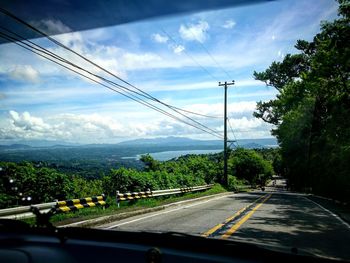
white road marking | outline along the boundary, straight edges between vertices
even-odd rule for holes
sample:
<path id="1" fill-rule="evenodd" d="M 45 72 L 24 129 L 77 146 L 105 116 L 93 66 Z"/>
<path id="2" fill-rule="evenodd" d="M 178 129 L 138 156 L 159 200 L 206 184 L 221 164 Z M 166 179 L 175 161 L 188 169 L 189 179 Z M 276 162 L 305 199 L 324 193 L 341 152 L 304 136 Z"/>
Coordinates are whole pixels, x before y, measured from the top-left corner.
<path id="1" fill-rule="evenodd" d="M 329 210 L 317 203 L 312 200 L 308 199 L 310 198 L 305 197 L 304 198 L 313 203 L 322 209 L 330 214 L 334 217 L 336 218 L 343 224 L 350 229 L 350 225 L 342 219 L 340 217 Z"/>
<path id="2" fill-rule="evenodd" d="M 132 220 L 125 222 L 106 227 L 102 229 L 110 229 L 118 227 L 124 225 L 147 219 L 153 217 L 160 215 L 169 213 L 183 209 L 192 207 L 206 203 L 212 201 L 227 197 L 232 195 L 224 195 L 226 196 L 222 196 L 215 198 L 211 199 L 200 202 L 190 205 L 184 206 L 170 210 L 161 212 L 154 214 L 146 216 Z"/>

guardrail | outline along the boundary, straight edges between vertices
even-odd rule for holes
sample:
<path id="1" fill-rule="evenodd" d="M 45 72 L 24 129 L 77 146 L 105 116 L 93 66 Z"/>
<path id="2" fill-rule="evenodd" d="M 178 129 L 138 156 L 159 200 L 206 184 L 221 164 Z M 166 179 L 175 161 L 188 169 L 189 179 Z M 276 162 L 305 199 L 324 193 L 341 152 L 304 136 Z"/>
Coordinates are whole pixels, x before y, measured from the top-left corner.
<path id="1" fill-rule="evenodd" d="M 120 202 L 123 201 L 138 199 L 155 197 L 168 195 L 185 193 L 210 189 L 214 184 L 210 184 L 208 185 L 198 186 L 182 188 L 160 190 L 157 190 L 153 191 L 149 190 L 141 192 L 135 192 L 121 193 L 118 191 L 116 191 L 116 202 L 118 207 L 120 206 Z"/>
<path id="2" fill-rule="evenodd" d="M 32 208 L 35 207 L 42 213 L 46 213 L 53 209 L 57 213 L 68 212 L 73 211 L 84 208 L 99 206 L 106 206 L 106 198 L 105 194 L 100 196 L 83 198 L 79 199 L 73 199 L 62 201 L 30 205 L 31 206 L 25 206 L 3 209 L 0 210 L 0 218 L 7 219 L 23 219 L 33 217 L 35 216 L 32 211 Z M 198 186 L 181 188 L 150 191 L 150 190 L 143 192 L 121 193 L 117 192 L 116 200 L 119 208 L 120 201 L 121 201 L 162 196 L 176 194 L 205 190 L 210 188 L 215 184 L 210 184 L 208 185 Z"/>
<path id="3" fill-rule="evenodd" d="M 31 211 L 31 207 L 36 207 L 40 210 L 38 211 L 45 213 L 50 211 L 56 204 L 56 202 L 49 202 L 51 203 L 34 204 L 36 205 L 26 206 L 16 207 L 12 208 L 2 209 L 0 211 L 0 218 L 5 219 L 23 219 L 27 218 L 34 217 L 34 215 Z"/>
<path id="4" fill-rule="evenodd" d="M 56 213 L 61 213 L 66 212 L 79 210 L 79 209 L 92 207 L 99 206 L 106 206 L 106 197 L 105 195 L 101 195 L 101 196 L 90 197 L 78 199 L 74 199 L 63 201 L 58 201 L 54 208 L 56 211 Z"/>
<path id="5" fill-rule="evenodd" d="M 30 218 L 36 216 L 32 212 L 32 207 L 38 208 L 41 213 L 46 213 L 53 209 L 57 213 L 67 212 L 89 207 L 102 206 L 106 206 L 106 201 L 105 203 L 106 197 L 103 195 L 99 196 L 77 199 L 72 199 L 63 201 L 59 201 L 47 203 L 38 204 L 27 206 L 16 207 L 12 208 L 2 209 L 0 211 L 0 218 L 7 219 L 21 219 Z"/>

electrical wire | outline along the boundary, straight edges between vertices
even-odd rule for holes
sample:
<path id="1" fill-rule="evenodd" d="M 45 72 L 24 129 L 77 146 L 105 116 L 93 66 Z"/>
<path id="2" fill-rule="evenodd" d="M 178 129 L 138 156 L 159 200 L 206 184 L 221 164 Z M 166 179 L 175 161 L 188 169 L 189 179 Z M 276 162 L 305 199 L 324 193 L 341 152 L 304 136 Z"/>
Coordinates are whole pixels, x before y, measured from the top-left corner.
<path id="1" fill-rule="evenodd" d="M 208 55 L 212 60 L 219 68 L 222 71 L 227 75 L 229 79 L 233 79 L 230 75 L 218 62 L 212 55 L 209 51 L 201 41 L 197 41 L 200 45 L 202 48 Z M 196 38 L 196 37 L 193 32 L 191 28 L 189 28 L 189 30 L 194 38 Z"/>
<path id="2" fill-rule="evenodd" d="M 196 60 L 195 60 L 193 56 L 191 56 L 184 48 L 183 52 L 194 62 L 205 72 L 211 77 L 214 81 L 219 82 L 217 78 L 212 74 Z M 179 45 L 175 39 L 163 28 L 161 28 L 161 31 L 168 36 L 168 37 L 171 41 L 175 43 L 175 45 L 179 46 Z"/>
<path id="3" fill-rule="evenodd" d="M 121 78 L 115 74 L 104 68 L 75 51 L 51 37 L 47 34 L 14 15 L 8 11 L 0 7 L 0 12 L 10 17 L 20 23 L 26 26 L 32 30 L 36 32 L 50 40 L 50 41 L 63 48 L 71 52 L 86 61 L 93 65 L 99 69 L 123 82 L 125 84 L 126 84 L 142 93 L 143 95 L 149 99 L 153 100 L 175 111 L 181 111 L 196 115 L 197 115 L 210 118 L 216 118 L 216 116 L 212 116 L 201 114 L 186 110 L 170 105 L 163 102 L 151 95 L 138 88 L 129 82 Z"/>
<path id="4" fill-rule="evenodd" d="M 229 125 L 231 132 L 234 138 L 234 142 L 235 142 L 237 147 L 239 147 L 239 144 L 234 131 L 233 129 L 229 118 L 227 118 L 227 121 Z"/>
<path id="5" fill-rule="evenodd" d="M 155 110 L 184 123 L 191 126 L 201 130 L 217 137 L 216 131 L 212 130 L 206 126 L 202 125 L 205 128 L 215 132 L 216 133 L 210 132 L 192 124 L 184 121 L 184 120 L 177 117 L 151 104 L 137 97 L 136 98 L 129 96 L 99 82 L 87 76 L 68 67 L 54 60 L 47 57 L 46 55 L 50 56 L 57 60 L 68 63 L 68 64 L 86 72 L 96 77 L 101 77 L 88 71 L 78 66 L 73 63 L 71 63 L 50 51 L 49 51 L 34 43 L 28 40 L 25 40 L 40 48 L 39 49 L 31 45 L 26 43 L 22 40 L 17 38 L 12 37 L 2 32 L 0 36 L 28 50 L 53 62 L 66 68 L 67 69 L 72 71 L 88 79 L 97 83 L 114 91 L 118 93 L 142 104 Z M 38 53 L 40 52 L 44 53 L 45 55 Z M 105 81 L 107 79 L 100 78 Z M 110 84 L 112 83 L 107 80 Z"/>
<path id="6" fill-rule="evenodd" d="M 70 65 L 79 69 L 85 72 L 111 84 L 119 88 L 125 89 L 130 92 L 133 92 L 140 95 L 144 97 L 143 95 L 138 93 L 139 92 L 134 91 L 114 82 L 104 78 L 89 71 L 85 69 L 80 67 L 73 63 L 61 57 L 33 42 L 29 40 L 27 40 L 23 38 L 14 32 L 11 31 L 1 26 L 0 27 L 1 29 L 5 30 L 10 33 L 20 37 L 22 39 L 14 39 L 14 41 L 22 41 L 26 46 L 27 44 L 23 42 L 26 41 L 39 48 L 31 47 L 33 46 L 30 47 L 40 52 L 43 52 L 47 55 L 55 57 L 54 58 L 59 60 Z M 211 132 L 218 133 L 218 132 L 185 115 L 181 113 L 178 113 L 181 115 L 203 127 L 211 131 Z"/>

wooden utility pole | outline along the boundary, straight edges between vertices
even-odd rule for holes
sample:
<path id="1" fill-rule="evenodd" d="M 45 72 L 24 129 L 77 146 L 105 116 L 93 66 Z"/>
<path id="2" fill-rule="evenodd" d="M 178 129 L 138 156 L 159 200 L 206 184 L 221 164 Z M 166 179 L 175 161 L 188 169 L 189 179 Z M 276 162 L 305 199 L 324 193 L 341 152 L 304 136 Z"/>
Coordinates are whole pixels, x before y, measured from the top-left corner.
<path id="1" fill-rule="evenodd" d="M 224 176 L 223 181 L 224 185 L 228 186 L 228 181 L 227 162 L 228 157 L 227 154 L 227 87 L 230 85 L 234 85 L 234 80 L 230 83 L 226 82 L 226 81 L 222 84 L 223 83 L 219 82 L 219 86 L 224 86 Z"/>

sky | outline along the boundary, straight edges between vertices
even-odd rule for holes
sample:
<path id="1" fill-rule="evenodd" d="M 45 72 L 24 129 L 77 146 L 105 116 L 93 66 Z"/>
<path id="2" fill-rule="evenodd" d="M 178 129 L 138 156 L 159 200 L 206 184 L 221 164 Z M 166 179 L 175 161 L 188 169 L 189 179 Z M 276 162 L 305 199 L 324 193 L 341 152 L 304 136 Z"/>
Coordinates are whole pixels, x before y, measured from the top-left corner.
<path id="1" fill-rule="evenodd" d="M 263 71 L 274 61 L 282 61 L 286 54 L 298 53 L 294 46 L 298 39 L 311 40 L 320 29 L 320 21 L 336 19 L 337 13 L 337 3 L 329 0 L 309 1 L 280 0 L 260 4 L 196 13 L 156 18 L 105 28 L 54 35 L 55 39 L 140 89 L 168 104 L 187 110 L 218 118 L 207 118 L 199 115 L 185 114 L 219 134 L 223 135 L 223 87 L 218 87 L 218 82 L 235 80 L 235 85 L 228 87 L 228 116 L 233 132 L 229 128 L 228 135 L 229 139 L 271 138 L 270 130 L 274 127 L 252 116 L 258 101 L 265 101 L 275 98 L 277 90 L 253 79 L 253 71 Z M 124 140 L 170 136 L 180 136 L 198 139 L 218 139 L 218 137 L 173 119 L 69 71 L 14 44 L 0 44 L 0 142 L 5 143 L 26 140 L 53 140 L 80 143 L 116 143 Z M 44 38 L 34 40 L 34 42 L 94 73 L 121 84 L 125 84 Z M 70 30 L 63 21 L 53 20 L 32 21 L 39 29 L 63 32 Z M 172 111 L 179 118 L 185 118 Z"/>

